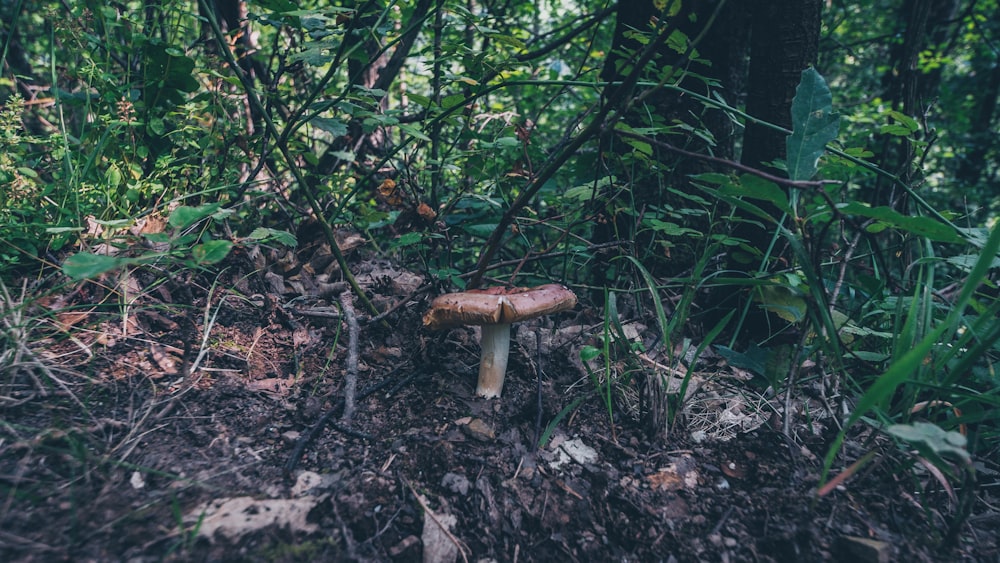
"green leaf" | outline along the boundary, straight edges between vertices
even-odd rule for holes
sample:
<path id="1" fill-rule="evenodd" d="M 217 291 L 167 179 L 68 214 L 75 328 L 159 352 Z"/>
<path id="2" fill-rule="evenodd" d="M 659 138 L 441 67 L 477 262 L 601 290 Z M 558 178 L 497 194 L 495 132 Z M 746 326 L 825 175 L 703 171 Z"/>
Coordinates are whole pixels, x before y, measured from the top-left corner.
<path id="1" fill-rule="evenodd" d="M 116 188 L 122 184 L 124 178 L 120 169 L 116 164 L 112 164 L 105 173 L 105 181 L 109 187 Z"/>
<path id="2" fill-rule="evenodd" d="M 633 148 L 637 152 L 643 155 L 648 156 L 652 156 L 653 152 L 650 144 L 636 139 L 630 138 L 626 138 L 625 142 Z"/>
<path id="3" fill-rule="evenodd" d="M 337 137 L 344 136 L 348 134 L 347 124 L 338 119 L 332 118 L 313 117 L 308 122 L 323 131 Z"/>
<path id="4" fill-rule="evenodd" d="M 792 213 L 786 194 L 777 184 L 753 175 L 745 174 L 740 177 L 738 184 L 730 182 L 720 186 L 719 192 L 723 194 L 750 198 L 770 202 L 781 211 L 789 215 Z"/>
<path id="5" fill-rule="evenodd" d="M 954 228 L 929 217 L 904 215 L 888 206 L 871 207 L 859 202 L 853 202 L 837 206 L 841 212 L 876 219 L 886 224 L 935 241 L 950 243 L 959 243 L 963 241 Z M 869 232 L 877 232 L 883 230 L 884 226 L 876 224 L 869 228 Z"/>
<path id="6" fill-rule="evenodd" d="M 811 179 L 815 174 L 818 160 L 824 152 L 826 144 L 835 139 L 839 131 L 840 116 L 832 110 L 832 95 L 823 77 L 812 67 L 803 71 L 801 80 L 792 103 L 792 132 L 786 140 L 788 174 L 790 179 L 799 181 Z"/>
<path id="7" fill-rule="evenodd" d="M 389 250 L 407 246 L 410 246 L 421 243 L 424 237 L 422 233 L 416 232 L 411 232 L 400 235 L 387 246 Z"/>
<path id="8" fill-rule="evenodd" d="M 966 462 L 970 462 L 970 456 L 966 448 L 967 439 L 962 434 L 952 431 L 946 431 L 934 424 L 923 422 L 916 422 L 912 424 L 896 424 L 888 427 L 886 432 L 918 447 L 924 446 L 937 455 L 944 457 L 949 457 Z"/>
<path id="9" fill-rule="evenodd" d="M 441 106 L 446 109 L 460 105 L 464 104 L 467 98 L 462 94 L 455 94 L 444 97 L 441 102 Z"/>
<path id="10" fill-rule="evenodd" d="M 466 232 L 476 237 L 486 238 L 492 235 L 492 234 L 498 225 L 493 223 L 487 224 L 476 224 L 462 225 L 461 228 Z"/>
<path id="11" fill-rule="evenodd" d="M 885 124 L 880 127 L 880 133 L 882 134 L 900 137 L 905 137 L 911 134 L 911 131 L 906 127 L 901 125 L 895 124 Z"/>
<path id="12" fill-rule="evenodd" d="M 221 208 L 221 204 L 217 203 L 212 203 L 195 207 L 185 206 L 181 206 L 175 209 L 170 215 L 167 222 L 176 229 L 183 230 L 197 222 L 216 213 Z"/>
<path id="13" fill-rule="evenodd" d="M 585 345 L 580 352 L 580 357 L 583 362 L 587 362 L 596 358 L 601 355 L 602 351 L 601 349 L 591 345 Z"/>
<path id="14" fill-rule="evenodd" d="M 401 124 L 397 126 L 402 132 L 406 133 L 420 141 L 427 142 L 431 141 L 430 137 L 425 134 L 418 126 L 411 124 Z"/>
<path id="15" fill-rule="evenodd" d="M 647 218 L 642 222 L 653 230 L 665 236 L 673 236 L 696 235 L 700 236 L 702 233 L 695 229 L 686 228 L 672 222 L 663 221 L 655 218 Z"/>
<path id="16" fill-rule="evenodd" d="M 754 292 L 753 300 L 760 303 L 761 307 L 770 312 L 791 323 L 797 323 L 805 317 L 807 310 L 807 305 L 802 292 L 786 285 L 765 285 L 760 287 Z"/>
<path id="17" fill-rule="evenodd" d="M 250 233 L 249 239 L 262 242 L 267 241 L 274 241 L 280 244 L 290 247 L 295 247 L 297 243 L 296 237 L 287 231 L 269 228 L 259 227 Z"/>
<path id="18" fill-rule="evenodd" d="M 730 366 L 748 370 L 758 375 L 762 376 L 766 376 L 766 365 L 768 361 L 769 351 L 755 344 L 751 343 L 746 352 L 742 353 L 722 345 L 716 345 L 715 349 L 727 362 Z"/>
<path id="19" fill-rule="evenodd" d="M 127 259 L 104 255 L 99 255 L 86 252 L 81 252 L 67 258 L 64 262 L 62 267 L 63 273 L 73 280 L 91 279 L 129 263 Z"/>
<path id="20" fill-rule="evenodd" d="M 899 124 L 891 124 L 886 126 L 891 127 L 898 127 L 904 130 L 906 134 L 916 133 L 919 129 L 919 123 L 914 118 L 895 110 L 891 110 L 887 112 L 887 116 Z"/>
<path id="21" fill-rule="evenodd" d="M 500 34 L 488 34 L 492 39 L 498 43 L 512 47 L 517 50 L 522 51 L 526 49 L 526 46 L 524 42 L 512 36 Z"/>
<path id="22" fill-rule="evenodd" d="M 946 258 L 945 261 L 965 272 L 969 272 L 981 258 L 981 255 L 971 254 L 964 254 Z M 994 257 L 992 263 L 992 268 L 1000 268 L 1000 257 Z"/>
<path id="23" fill-rule="evenodd" d="M 200 265 L 209 265 L 217 263 L 224 259 L 229 253 L 233 246 L 233 242 L 226 240 L 214 240 L 201 244 L 197 245 L 192 248 L 192 255 L 195 261 Z"/>

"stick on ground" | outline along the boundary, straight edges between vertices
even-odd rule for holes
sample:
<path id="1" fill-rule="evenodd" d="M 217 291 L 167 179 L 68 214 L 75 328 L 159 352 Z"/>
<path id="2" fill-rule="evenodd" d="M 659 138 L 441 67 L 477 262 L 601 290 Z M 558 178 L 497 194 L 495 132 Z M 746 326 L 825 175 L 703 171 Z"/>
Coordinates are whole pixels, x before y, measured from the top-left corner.
<path id="1" fill-rule="evenodd" d="M 359 364 L 359 325 L 353 303 L 353 295 L 346 291 L 341 293 L 340 300 L 348 330 L 348 352 L 346 362 L 344 403 L 344 410 L 340 421 L 346 425 L 350 425 L 355 411 L 358 368 Z"/>

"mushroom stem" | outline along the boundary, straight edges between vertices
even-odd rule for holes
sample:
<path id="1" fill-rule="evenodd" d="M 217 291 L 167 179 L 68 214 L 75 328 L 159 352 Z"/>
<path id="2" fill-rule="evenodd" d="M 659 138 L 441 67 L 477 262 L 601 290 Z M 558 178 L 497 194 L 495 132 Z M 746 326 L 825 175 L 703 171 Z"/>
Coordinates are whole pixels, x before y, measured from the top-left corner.
<path id="1" fill-rule="evenodd" d="M 488 398 L 500 397 L 502 390 L 509 356 L 510 334 L 510 324 L 497 324 L 495 325 L 483 325 L 481 331 L 481 345 L 482 351 L 479 376 L 476 394 L 481 397 Z"/>

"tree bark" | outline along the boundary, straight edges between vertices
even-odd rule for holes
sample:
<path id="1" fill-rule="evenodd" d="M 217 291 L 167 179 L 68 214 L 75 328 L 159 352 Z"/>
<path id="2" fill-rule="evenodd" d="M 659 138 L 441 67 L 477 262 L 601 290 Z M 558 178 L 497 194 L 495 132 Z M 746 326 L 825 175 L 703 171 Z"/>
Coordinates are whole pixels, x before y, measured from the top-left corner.
<path id="1" fill-rule="evenodd" d="M 820 25 L 821 0 L 755 0 L 752 2 L 750 56 L 746 112 L 752 116 L 786 128 L 791 128 L 790 108 L 802 71 L 816 63 Z M 769 163 L 785 157 L 785 133 L 750 122 L 744 135 L 741 162 L 749 166 L 773 170 Z"/>
<path id="2" fill-rule="evenodd" d="M 745 67 L 747 28 L 742 2 L 717 0 L 683 0 L 675 14 L 669 17 L 658 10 L 652 0 L 620 0 L 613 42 L 602 71 L 602 79 L 613 84 L 631 73 L 635 58 L 647 47 L 636 35 L 651 31 L 654 18 L 669 19 L 667 23 L 695 44 L 695 49 L 686 57 L 664 39 L 658 46 L 654 60 L 643 70 L 642 81 L 656 83 L 667 73 L 671 73 L 669 83 L 703 96 L 722 95 L 732 105 L 738 105 Z M 632 127 L 666 126 L 676 130 L 672 142 L 690 151 L 726 158 L 733 156 L 736 138 L 730 116 L 674 89 L 662 89 L 651 92 L 636 87 L 636 94 L 643 97 L 622 119 Z M 665 185 L 683 190 L 691 175 L 711 170 L 707 163 L 664 152 L 653 155 L 656 167 L 638 166 L 621 161 L 632 149 L 609 132 L 602 139 L 603 168 L 598 175 L 613 174 L 629 186 L 632 201 L 628 207 L 641 213 L 652 207 L 684 206 L 679 197 L 666 191 Z M 639 247 L 655 244 L 651 235 L 638 235 L 637 218 L 632 214 L 615 212 L 623 206 L 612 198 L 595 202 L 598 217 L 593 239 L 598 243 L 624 239 Z M 674 255 L 661 262 L 647 264 L 656 275 L 670 275 L 689 266 L 694 257 L 689 255 Z M 604 279 L 592 280 L 595 286 L 615 285 L 617 274 L 610 263 L 607 268 L 596 269 Z M 605 91 L 606 100 L 618 96 L 617 86 L 611 85 Z M 685 131 L 700 131 L 697 136 Z"/>
<path id="3" fill-rule="evenodd" d="M 895 35 L 903 38 L 890 49 L 890 66 L 882 81 L 885 102 L 892 108 L 918 120 L 925 115 L 930 100 L 938 89 L 941 76 L 940 70 L 925 72 L 919 66 L 920 54 L 929 48 L 934 48 L 945 41 L 947 24 L 958 9 L 958 0 L 905 0 L 902 5 Z M 907 137 L 883 136 L 879 160 L 882 167 L 896 175 L 905 183 L 910 184 L 914 177 L 916 155 L 912 144 Z M 869 202 L 874 205 L 890 205 L 901 211 L 905 210 L 906 203 L 905 192 L 898 191 L 895 183 L 880 176 L 870 194 Z"/>
<path id="4" fill-rule="evenodd" d="M 746 111 L 753 117 L 790 129 L 791 125 L 791 104 L 803 70 L 814 64 L 817 56 L 820 25 L 821 0 L 754 0 L 751 6 L 751 22 L 750 59 Z M 744 134 L 741 161 L 745 165 L 778 173 L 770 163 L 786 157 L 786 134 L 755 123 L 748 123 Z M 764 252 L 772 235 L 771 230 L 746 219 L 735 227 L 734 236 L 745 239 L 750 247 Z M 781 216 L 776 206 L 765 204 L 761 206 L 777 219 Z M 749 268 L 759 268 L 760 261 L 754 260 L 742 266 Z"/>
<path id="5" fill-rule="evenodd" d="M 976 186 L 982 179 L 989 152 L 996 149 L 997 143 L 995 132 L 996 111 L 1000 97 L 1000 64 L 989 57 L 979 57 L 972 62 L 978 78 L 983 77 L 975 82 L 982 87 L 974 89 L 978 94 L 972 114 L 970 129 L 967 134 L 964 154 L 960 155 L 960 161 L 956 174 L 957 183 L 968 186 Z"/>

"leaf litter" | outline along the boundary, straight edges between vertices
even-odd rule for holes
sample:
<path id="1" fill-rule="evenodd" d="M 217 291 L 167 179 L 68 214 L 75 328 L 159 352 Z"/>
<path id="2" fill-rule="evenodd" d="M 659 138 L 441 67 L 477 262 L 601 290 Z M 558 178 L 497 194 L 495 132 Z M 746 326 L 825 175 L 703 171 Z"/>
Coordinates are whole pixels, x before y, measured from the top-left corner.
<path id="1" fill-rule="evenodd" d="M 130 315 L 90 309 L 53 329 L 41 325 L 21 344 L 44 368 L 3 366 L 0 449 L 0 558 L 6 561 L 91 560 L 507 560 L 826 560 L 864 548 L 896 560 L 929 561 L 941 558 L 934 538 L 955 508 L 933 474 L 915 482 L 881 463 L 817 498 L 819 460 L 837 428 L 805 394 L 786 414 L 784 401 L 744 392 L 746 376 L 717 357 L 699 359 L 692 409 L 668 433 L 647 431 L 633 399 L 616 402 L 613 435 L 604 404 L 582 380 L 588 376 L 578 352 L 596 334 L 583 318 L 565 314 L 543 330 L 540 324 L 521 326 L 504 396 L 491 402 L 474 398 L 477 342 L 469 328 L 430 335 L 419 328 L 428 292 L 417 275 L 380 261 L 355 257 L 360 279 L 382 310 L 397 306 L 389 327 L 363 322 L 358 333 L 356 410 L 349 421 L 336 421 L 343 409 L 348 343 L 331 288 L 303 294 L 296 288 L 330 285 L 294 263 L 263 269 L 282 278 L 252 275 L 259 267 L 250 254 L 234 253 L 221 279 L 190 273 L 152 289 L 154 280 L 140 268 L 130 273 Z M 948 558 L 957 561 L 997 557 L 996 511 L 980 510 Z M 101 302 L 116 285 L 83 283 L 59 298 L 61 310 Z M 862 442 L 893 456 L 889 442 L 860 433 L 847 447 L 843 467 L 862 455 Z M 560 419 L 551 442 L 536 451 L 540 405 L 542 425 Z M 649 353 L 639 364 L 653 370 L 669 369 L 669 359 Z M 985 480 L 995 479 L 996 461 L 974 460 Z M 793 416 L 791 437 L 780 433 L 782 416 Z M 996 506 L 995 488 L 981 488 L 987 506 Z M 54 389 L 46 388 L 46 372 L 62 382 Z M 641 397 L 636 377 L 629 392 Z"/>

